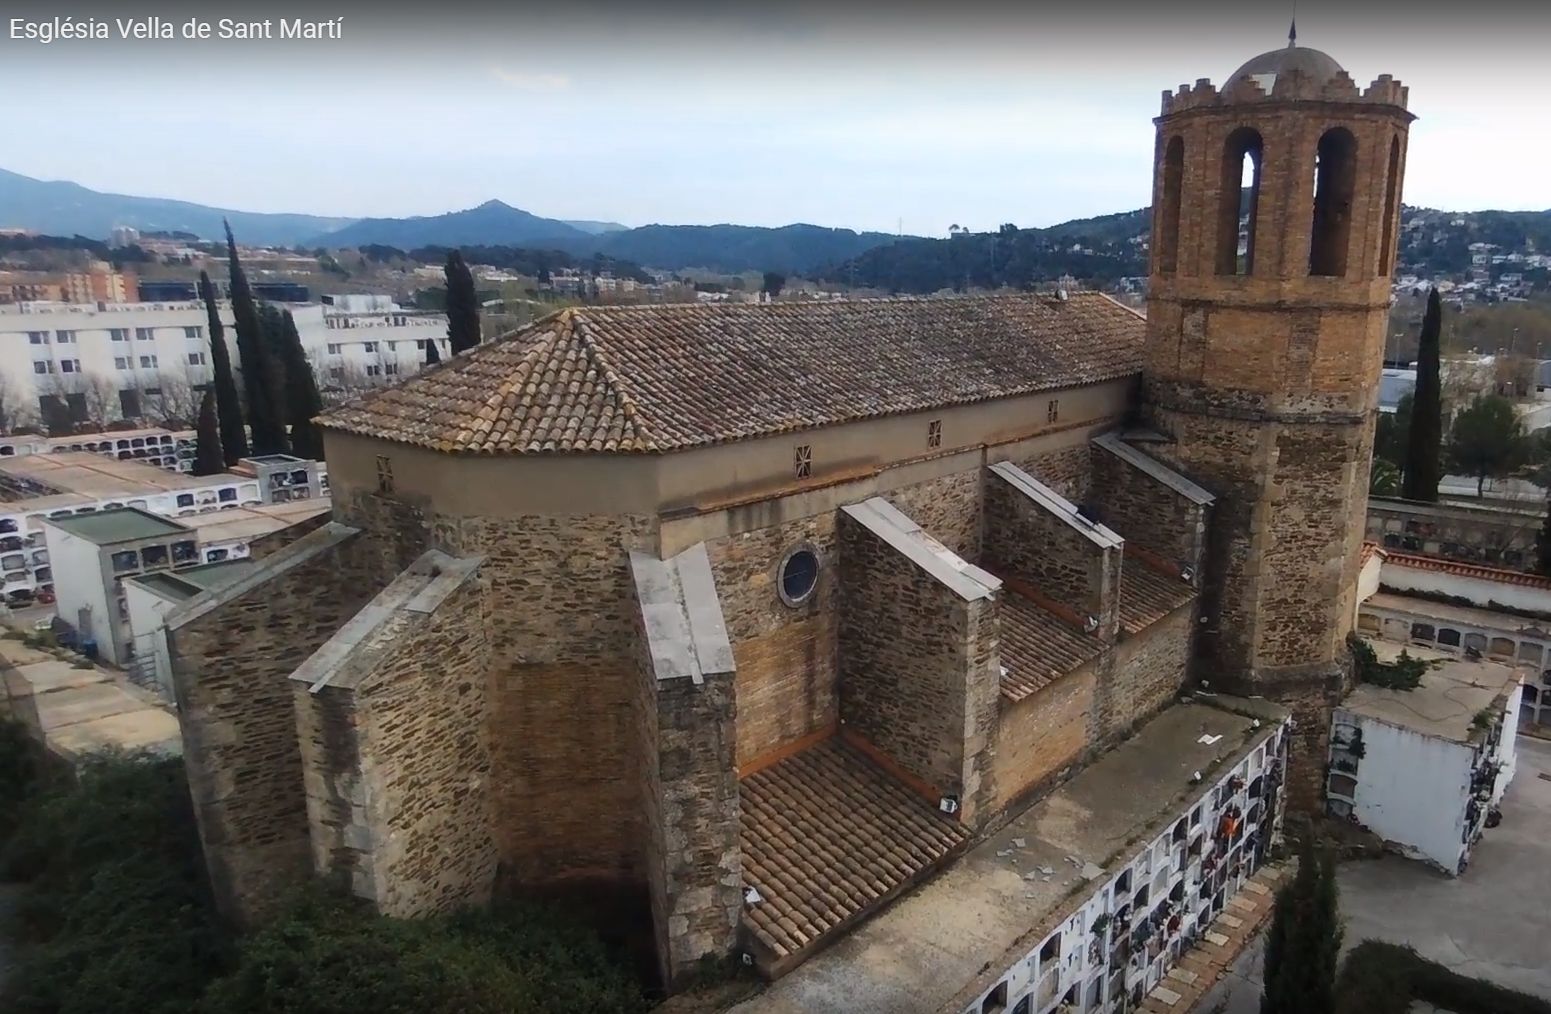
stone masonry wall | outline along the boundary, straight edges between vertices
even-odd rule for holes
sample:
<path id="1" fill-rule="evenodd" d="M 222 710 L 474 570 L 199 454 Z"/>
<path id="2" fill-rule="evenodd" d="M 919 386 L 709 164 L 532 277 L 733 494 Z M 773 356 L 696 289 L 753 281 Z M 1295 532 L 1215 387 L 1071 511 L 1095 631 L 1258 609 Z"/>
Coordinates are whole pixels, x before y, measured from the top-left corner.
<path id="1" fill-rule="evenodd" d="M 648 794 L 646 824 L 651 836 L 647 851 L 653 862 L 648 874 L 663 982 L 671 986 L 695 972 L 702 957 L 724 958 L 736 947 L 743 901 L 739 835 L 741 805 L 733 759 L 736 737 L 736 683 L 731 674 L 708 674 L 700 686 L 685 678 L 660 681 L 643 664 L 641 706 L 651 712 L 642 716 L 641 731 L 657 738 L 644 744 L 643 789 Z"/>
<path id="2" fill-rule="evenodd" d="M 1090 444 L 1085 440 L 1068 447 L 1052 451 L 1047 451 L 1013 460 L 1020 468 L 1073 503 L 1081 503 L 1089 496 L 1093 465 L 1093 451 Z"/>
<path id="3" fill-rule="evenodd" d="M 268 563 L 281 567 L 269 580 L 168 632 L 187 772 L 214 893 L 224 914 L 245 925 L 261 919 L 288 885 L 305 877 L 311 867 L 301 767 L 289 674 L 379 589 L 352 536 L 306 560 L 287 566 L 274 556 Z M 309 543 L 305 540 L 284 552 L 295 553 Z M 306 538 L 326 537 L 325 529 Z"/>
<path id="4" fill-rule="evenodd" d="M 997 733 L 994 768 L 998 811 L 1060 779 L 1071 766 L 1081 762 L 1089 744 L 1090 714 L 1094 706 L 1096 660 L 1017 703 L 1002 700 Z"/>
<path id="5" fill-rule="evenodd" d="M 309 685 L 294 680 L 290 683 L 294 707 L 309 828 L 313 870 L 333 881 L 335 885 L 358 896 L 375 900 L 378 889 L 372 863 L 372 832 L 365 808 L 365 789 L 361 778 L 362 746 L 354 693 L 340 687 L 326 687 L 314 695 Z"/>
<path id="6" fill-rule="evenodd" d="M 1115 648 L 1112 663 L 1095 696 L 1093 740 L 1102 747 L 1122 738 L 1174 701 L 1183 691 L 1188 680 L 1192 646 L 1191 639 L 1196 617 L 1195 599 L 1169 615 L 1121 641 Z"/>
<path id="7" fill-rule="evenodd" d="M 1204 508 L 1116 455 L 1098 447 L 1093 454 L 1093 496 L 1105 524 L 1126 539 L 1127 547 L 1139 546 L 1176 565 L 1199 567 L 1206 533 L 1206 513 Z"/>
<path id="8" fill-rule="evenodd" d="M 632 588 L 627 549 L 648 546 L 654 525 L 650 517 L 607 517 L 522 516 L 506 518 L 434 518 L 434 536 L 440 547 L 456 555 L 485 557 L 479 573 L 487 598 L 491 667 L 488 700 L 495 836 L 503 867 L 503 881 L 512 885 L 642 882 L 641 801 L 635 765 L 632 699 L 635 669 Z"/>
<path id="9" fill-rule="evenodd" d="M 985 470 L 978 466 L 973 469 L 898 488 L 884 494 L 887 500 L 951 550 L 966 560 L 979 560 L 981 539 L 980 526 L 981 503 Z"/>
<path id="10" fill-rule="evenodd" d="M 942 793 L 960 796 L 964 821 L 973 821 L 977 809 L 988 809 L 994 794 L 994 775 L 989 766 L 990 735 L 995 722 L 1000 653 L 994 600 L 965 601 L 854 520 L 842 514 L 840 624 L 841 714 L 843 723 L 876 745 L 911 773 Z"/>
<path id="11" fill-rule="evenodd" d="M 986 481 L 984 558 L 994 567 L 1035 587 L 1038 591 L 1082 613 L 1103 618 L 1106 595 L 1105 553 L 1063 520 L 1046 511 L 1005 480 L 993 474 Z"/>
<path id="12" fill-rule="evenodd" d="M 361 748 L 358 768 L 341 773 L 357 786 L 369 835 L 372 896 L 381 912 L 394 917 L 417 917 L 488 902 L 495 880 L 497 861 L 489 801 L 492 780 L 486 709 L 488 673 L 487 617 L 480 585 L 471 580 L 448 596 L 429 617 L 403 612 L 372 635 L 384 654 L 353 690 L 327 690 L 351 697 Z M 311 744 L 303 741 L 303 755 L 311 755 Z"/>
<path id="13" fill-rule="evenodd" d="M 707 549 L 737 667 L 737 763 L 743 765 L 804 736 L 833 725 L 837 721 L 836 660 L 836 584 L 835 511 L 708 542 Z M 788 606 L 777 593 L 780 563 L 791 548 L 806 544 L 816 551 L 820 561 L 818 584 L 810 598 L 796 606 Z"/>

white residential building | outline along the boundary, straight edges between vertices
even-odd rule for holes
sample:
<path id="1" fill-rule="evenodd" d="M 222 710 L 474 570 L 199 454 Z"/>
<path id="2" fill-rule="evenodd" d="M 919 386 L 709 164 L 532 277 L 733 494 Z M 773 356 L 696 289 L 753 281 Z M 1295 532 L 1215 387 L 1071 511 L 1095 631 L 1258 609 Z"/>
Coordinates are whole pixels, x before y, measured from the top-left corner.
<path id="1" fill-rule="evenodd" d="M 197 412 L 197 401 L 188 394 L 210 381 L 210 353 L 207 312 L 202 302 L 161 303 L 24 303 L 0 306 L 0 403 L 9 427 L 42 423 L 41 398 L 59 397 L 78 421 L 102 424 L 148 413 L 148 398 L 177 398 L 178 411 Z M 444 358 L 448 356 L 445 315 L 401 309 L 384 296 L 326 296 L 333 304 L 287 304 L 322 386 L 368 386 L 418 371 L 424 361 L 426 342 L 437 341 Z M 226 342 L 234 365 L 240 366 L 229 303 L 219 306 Z"/>
<path id="2" fill-rule="evenodd" d="M 1393 663 L 1402 651 L 1432 665 L 1416 688 L 1402 691 L 1361 683 L 1333 713 L 1326 801 L 1331 816 L 1348 818 L 1382 837 L 1388 848 L 1454 875 L 1464 872 L 1471 849 L 1491 823 L 1490 816 L 1514 774 L 1521 675 L 1512 665 L 1475 658 L 1459 658 L 1428 649 L 1375 641 L 1371 643 L 1380 662 Z"/>

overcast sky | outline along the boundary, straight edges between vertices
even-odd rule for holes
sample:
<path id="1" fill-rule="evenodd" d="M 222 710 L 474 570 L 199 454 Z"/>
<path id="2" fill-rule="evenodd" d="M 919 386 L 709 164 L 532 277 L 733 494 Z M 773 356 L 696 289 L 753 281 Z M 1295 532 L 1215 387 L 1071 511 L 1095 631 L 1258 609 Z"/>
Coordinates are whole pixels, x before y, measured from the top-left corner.
<path id="1" fill-rule="evenodd" d="M 110 191 L 185 199 L 228 208 L 351 216 L 434 214 L 496 198 L 544 216 L 649 223 L 817 224 L 938 235 L 955 223 L 986 230 L 1007 221 L 1030 227 L 1143 206 L 1149 197 L 1153 127 L 1161 90 L 1206 76 L 1219 83 L 1253 54 L 1285 44 L 1291 3 L 1065 3 L 1057 14 L 1039 5 L 946 0 L 926 6 L 783 3 L 695 5 L 548 3 L 538 12 L 446 0 L 401 13 L 352 1 L 238 6 L 130 0 L 99 8 L 25 0 L 0 7 L 0 94 L 7 96 L 0 168 Z M 1363 85 L 1386 71 L 1410 86 L 1413 125 L 1404 200 L 1454 210 L 1551 208 L 1551 88 L 1546 85 L 1551 6 L 1482 1 L 1434 10 L 1416 2 L 1300 0 L 1299 43 L 1328 51 Z M 12 39 L 10 18 L 161 17 L 168 21 L 344 16 L 341 41 L 31 41 Z"/>

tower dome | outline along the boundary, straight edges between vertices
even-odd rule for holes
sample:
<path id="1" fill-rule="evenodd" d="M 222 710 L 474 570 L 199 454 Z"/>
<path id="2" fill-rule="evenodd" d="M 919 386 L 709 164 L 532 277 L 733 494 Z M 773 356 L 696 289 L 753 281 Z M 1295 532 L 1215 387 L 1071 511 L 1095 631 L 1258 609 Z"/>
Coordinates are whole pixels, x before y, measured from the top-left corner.
<path id="1" fill-rule="evenodd" d="M 1330 55 L 1318 50 L 1299 46 L 1290 42 L 1288 46 L 1258 55 L 1244 64 L 1227 79 L 1229 84 L 1247 75 L 1255 79 L 1269 95 L 1278 75 L 1296 71 L 1320 85 L 1329 81 L 1342 72 L 1343 68 Z"/>

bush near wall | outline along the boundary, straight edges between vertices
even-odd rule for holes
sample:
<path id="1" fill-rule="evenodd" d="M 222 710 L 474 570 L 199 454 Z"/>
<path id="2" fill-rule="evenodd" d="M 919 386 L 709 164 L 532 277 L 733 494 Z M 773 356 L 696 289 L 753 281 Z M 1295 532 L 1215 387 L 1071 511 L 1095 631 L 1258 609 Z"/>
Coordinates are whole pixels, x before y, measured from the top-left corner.
<path id="1" fill-rule="evenodd" d="M 0 802 L 15 806 L 16 819 L 0 829 L 0 878 L 26 882 L 15 924 L 0 928 L 20 948 L 20 960 L 0 996 L 6 1014 L 356 1014 L 547 1014 L 552 1011 L 632 1014 L 647 1007 L 640 984 L 598 938 L 558 910 L 526 904 L 410 922 L 375 916 L 364 903 L 315 888 L 293 898 L 282 918 L 245 939 L 232 937 L 214 914 L 182 762 L 143 754 L 103 754 L 83 761 L 74 778 L 35 780 L 25 735 L 15 723 L 0 723 Z"/>
<path id="2" fill-rule="evenodd" d="M 1411 948 L 1370 940 L 1359 944 L 1346 958 L 1336 984 L 1336 1014 L 1408 1014 L 1415 1001 L 1423 1001 L 1456 1014 L 1551 1014 L 1551 1002 L 1476 979 L 1468 978 L 1421 957 Z"/>

